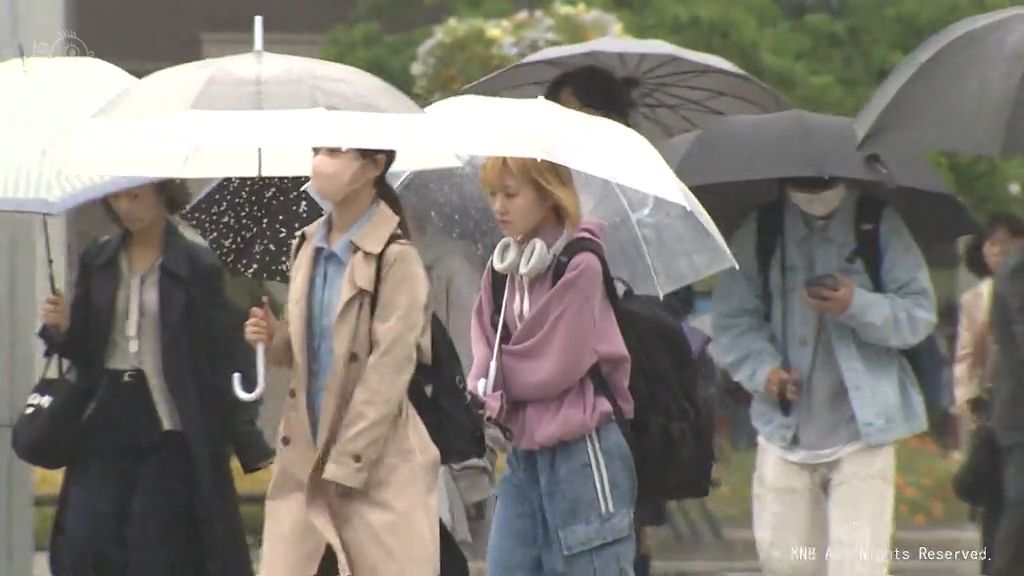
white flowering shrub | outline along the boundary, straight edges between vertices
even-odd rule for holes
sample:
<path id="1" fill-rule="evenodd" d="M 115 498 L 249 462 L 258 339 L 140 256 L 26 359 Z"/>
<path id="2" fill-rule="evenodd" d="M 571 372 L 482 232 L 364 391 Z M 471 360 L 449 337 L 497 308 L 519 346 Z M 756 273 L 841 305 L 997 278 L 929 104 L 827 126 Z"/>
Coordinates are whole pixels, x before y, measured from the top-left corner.
<path id="1" fill-rule="evenodd" d="M 525 10 L 502 19 L 460 18 L 454 17 L 435 27 L 432 36 L 421 44 L 411 68 L 416 94 L 428 102 L 455 94 L 465 85 L 512 64 L 530 54 L 547 47 L 582 42 L 608 36 L 623 36 L 624 30 L 623 23 L 614 14 L 579 4 L 555 2 L 549 8 L 530 12 Z"/>

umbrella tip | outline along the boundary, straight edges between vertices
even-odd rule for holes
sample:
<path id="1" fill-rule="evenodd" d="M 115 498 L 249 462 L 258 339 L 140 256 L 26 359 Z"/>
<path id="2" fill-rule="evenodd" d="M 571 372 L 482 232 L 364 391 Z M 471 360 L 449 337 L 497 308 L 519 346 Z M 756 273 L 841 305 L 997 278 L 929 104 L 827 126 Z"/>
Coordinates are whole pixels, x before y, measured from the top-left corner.
<path id="1" fill-rule="evenodd" d="M 253 48 L 254 52 L 262 52 L 264 49 L 264 38 L 263 19 L 262 15 L 254 15 L 253 30 Z"/>

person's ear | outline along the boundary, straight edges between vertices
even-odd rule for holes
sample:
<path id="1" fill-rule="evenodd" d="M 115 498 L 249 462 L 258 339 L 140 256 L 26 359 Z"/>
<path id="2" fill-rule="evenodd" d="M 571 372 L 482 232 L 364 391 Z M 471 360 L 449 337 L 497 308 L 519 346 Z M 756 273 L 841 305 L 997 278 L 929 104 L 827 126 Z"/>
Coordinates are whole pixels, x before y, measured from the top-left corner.
<path id="1" fill-rule="evenodd" d="M 386 168 L 387 164 L 387 156 L 383 154 L 377 154 L 373 156 L 371 164 L 375 178 L 383 174 Z"/>

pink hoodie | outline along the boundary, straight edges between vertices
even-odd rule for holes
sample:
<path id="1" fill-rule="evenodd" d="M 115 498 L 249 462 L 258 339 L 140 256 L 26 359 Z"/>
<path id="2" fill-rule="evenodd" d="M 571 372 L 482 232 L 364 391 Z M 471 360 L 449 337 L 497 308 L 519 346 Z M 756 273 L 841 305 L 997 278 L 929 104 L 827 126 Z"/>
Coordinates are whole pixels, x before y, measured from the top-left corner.
<path id="1" fill-rule="evenodd" d="M 633 402 L 629 392 L 630 358 L 605 292 L 600 261 L 594 254 L 581 253 L 571 261 L 563 278 L 552 288 L 552 267 L 531 282 L 529 288 L 531 311 L 520 326 L 516 323 L 512 309 L 516 294 L 515 282 L 509 288 L 506 322 L 512 338 L 500 351 L 498 370 L 492 393 L 485 399 L 489 415 L 512 432 L 513 446 L 525 450 L 536 450 L 579 439 L 614 418 L 611 404 L 595 390 L 586 373 L 598 361 L 603 374 L 627 418 L 633 417 Z M 490 317 L 496 304 L 492 302 L 489 268 L 483 277 L 482 288 L 474 309 L 471 334 L 474 362 L 468 380 L 472 385 L 486 377 L 495 339 Z M 588 237 L 599 241 L 604 223 L 585 220 L 575 237 Z M 541 235 L 550 246 L 556 242 L 562 231 L 555 229 Z"/>

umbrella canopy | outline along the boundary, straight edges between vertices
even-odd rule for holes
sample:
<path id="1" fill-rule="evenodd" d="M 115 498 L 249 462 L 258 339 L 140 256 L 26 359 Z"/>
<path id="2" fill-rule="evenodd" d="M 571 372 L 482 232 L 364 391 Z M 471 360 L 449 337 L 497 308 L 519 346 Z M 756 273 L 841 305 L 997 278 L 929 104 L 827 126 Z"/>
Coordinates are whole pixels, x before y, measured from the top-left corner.
<path id="1" fill-rule="evenodd" d="M 459 154 L 477 157 L 515 157 L 548 160 L 574 171 L 575 184 L 586 216 L 603 220 L 610 225 L 605 237 L 610 265 L 639 292 L 660 295 L 735 265 L 735 261 L 711 219 L 649 141 L 635 131 L 615 121 L 571 110 L 543 99 L 514 99 L 477 96 L 456 96 L 428 106 L 426 114 L 446 127 L 449 145 Z M 451 181 L 456 189 L 433 188 L 439 194 L 428 201 L 435 214 L 462 210 L 475 205 L 474 214 L 484 214 L 494 226 L 485 195 L 475 186 L 457 185 L 466 182 L 466 175 L 455 174 Z M 419 194 L 427 192 L 409 188 Z"/>
<path id="2" fill-rule="evenodd" d="M 112 120 L 135 120 L 164 116 L 189 110 L 267 110 L 324 109 L 369 112 L 421 112 L 421 108 L 408 96 L 382 79 L 358 68 L 324 60 L 268 52 L 258 49 L 251 52 L 190 62 L 156 71 L 112 100 L 97 114 L 97 118 Z"/>
<path id="3" fill-rule="evenodd" d="M 404 93 L 374 75 L 354 67 L 324 60 L 264 52 L 262 45 L 262 18 L 256 17 L 253 52 L 196 61 L 164 69 L 147 76 L 106 105 L 69 145 L 75 169 L 86 173 L 190 178 L 237 176 L 297 176 L 309 174 L 311 148 L 321 146 L 391 149 L 397 152 L 396 170 L 457 165 L 456 159 L 438 148 L 435 139 L 425 134 L 421 108 Z"/>
<path id="4" fill-rule="evenodd" d="M 971 155 L 994 156 L 1024 154 L 1024 7 L 1016 7 L 980 15 L 955 23 L 926 41 L 899 64 L 859 114 L 856 121 L 861 150 L 879 154 L 884 159 L 911 154 L 918 156 L 937 150 Z"/>
<path id="5" fill-rule="evenodd" d="M 396 150 L 395 170 L 404 171 L 456 166 L 460 163 L 453 153 L 438 145 L 439 137 L 433 124 L 421 113 L 352 112 L 321 109 L 242 111 L 191 110 L 162 117 L 136 121 L 93 120 L 70 138 L 67 155 L 73 159 L 70 169 L 91 174 L 134 175 L 172 178 L 273 177 L 309 175 L 311 151 L 315 146 Z"/>
<path id="6" fill-rule="evenodd" d="M 297 231 L 309 225 L 323 214 L 323 208 L 302 188 L 306 181 L 304 177 L 287 178 L 226 178 L 207 189 L 182 215 L 183 220 L 192 226 L 203 238 L 230 271 L 252 279 L 288 282 L 289 261 L 291 242 Z"/>
<path id="7" fill-rule="evenodd" d="M 856 150 L 856 136 L 851 119 L 794 110 L 774 114 L 721 118 L 702 131 L 682 137 L 673 142 L 677 150 L 666 154 L 680 156 L 675 170 L 692 188 L 722 230 L 731 234 L 754 208 L 778 198 L 780 179 L 801 177 L 838 178 L 853 181 L 863 190 L 879 194 L 901 211 L 911 229 L 922 244 L 946 242 L 975 231 L 976 226 L 962 203 L 945 186 L 940 175 L 923 161 L 906 161 L 897 166 L 873 163 Z"/>
<path id="8" fill-rule="evenodd" d="M 548 48 L 535 53 L 518 63 L 467 86 L 463 92 L 508 97 L 532 97 L 544 94 L 549 84 L 560 74 L 582 66 L 596 65 L 611 71 L 630 87 L 635 108 L 631 124 L 639 131 L 654 140 L 660 140 L 701 127 L 711 118 L 722 115 L 775 112 L 791 107 L 779 93 L 720 56 L 686 49 L 660 40 L 612 38 L 608 37 L 578 44 Z"/>
<path id="9" fill-rule="evenodd" d="M 44 213 L 58 213 L 111 192 L 153 180 L 146 178 L 115 178 L 77 175 L 64 169 L 65 158 L 61 156 L 58 144 L 67 132 L 72 131 L 116 95 L 138 81 L 132 75 L 105 61 L 88 57 L 43 57 L 9 60 L 0 64 L 0 109 L 5 110 L 0 119 L 0 211 Z"/>

